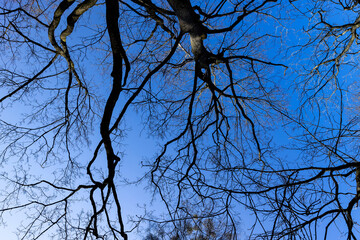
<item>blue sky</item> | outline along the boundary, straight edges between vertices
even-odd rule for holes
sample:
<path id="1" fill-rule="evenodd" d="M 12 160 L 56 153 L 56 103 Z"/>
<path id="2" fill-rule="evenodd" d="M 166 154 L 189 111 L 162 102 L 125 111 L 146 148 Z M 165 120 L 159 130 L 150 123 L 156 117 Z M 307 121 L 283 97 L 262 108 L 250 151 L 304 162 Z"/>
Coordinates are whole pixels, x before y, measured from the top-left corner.
<path id="1" fill-rule="evenodd" d="M 225 57 L 235 54 L 243 56 L 240 60 L 231 60 L 235 91 L 245 99 L 241 103 L 249 117 L 256 123 L 254 130 L 234 100 L 218 94 L 219 103 L 227 117 L 219 128 L 224 132 L 231 128 L 226 142 L 216 129 L 219 125 L 206 125 L 217 117 L 215 110 L 210 113 L 205 112 L 212 107 L 212 93 L 204 81 L 198 79 L 197 94 L 191 95 L 194 82 L 194 63 L 190 60 L 179 71 L 174 65 L 190 57 L 189 35 L 184 37 L 170 65 L 151 77 L 143 92 L 138 96 L 121 121 L 119 135 L 114 139 L 115 151 L 121 158 L 116 179 L 125 223 L 128 216 L 140 215 L 144 213 L 142 206 L 146 205 L 147 211 L 154 211 L 154 215 L 161 215 L 166 209 L 157 196 L 151 203 L 152 192 L 158 194 L 154 187 L 148 189 L 148 178 L 138 184 L 128 185 L 125 181 L 134 182 L 153 168 L 141 167 L 147 163 L 161 162 L 160 167 L 154 173 L 155 179 L 168 179 L 163 191 L 169 193 L 170 210 L 175 210 L 178 194 L 183 194 L 178 206 L 197 199 L 196 191 L 213 196 L 222 196 L 221 187 L 231 187 L 240 191 L 249 178 L 243 171 L 214 171 L 216 163 L 235 168 L 261 168 L 263 164 L 258 158 L 257 146 L 253 133 L 258 134 L 263 156 L 267 163 L 266 169 L 286 167 L 333 167 L 342 163 L 340 159 L 356 159 L 358 146 L 356 139 L 358 130 L 357 56 L 358 47 L 354 44 L 347 56 L 341 59 L 340 72 L 333 78 L 333 71 L 337 71 L 330 62 L 314 68 L 317 64 L 333 58 L 344 49 L 349 38 L 349 31 L 338 37 L 327 36 L 324 25 L 316 24 L 321 16 L 319 12 L 309 11 L 312 1 L 295 1 L 291 6 L 281 0 L 278 5 L 271 3 L 272 9 L 247 18 L 229 34 L 209 34 L 204 41 L 205 46 L 216 53 L 226 48 Z M 70 187 L 89 182 L 86 167 L 100 139 L 99 125 L 106 99 L 111 90 L 111 53 L 105 25 L 104 5 L 98 5 L 81 17 L 73 32 L 67 39 L 77 70 L 91 94 L 85 97 L 84 90 L 79 90 L 74 77 L 70 93 L 66 91 L 69 76 L 66 71 L 67 65 L 60 57 L 51 68 L 41 75 L 50 77 L 39 79 L 25 91 L 17 94 L 1 103 L 1 119 L 19 127 L 13 127 L 2 122 L 1 129 L 2 149 L 6 148 L 8 141 L 16 141 L 10 150 L 2 155 L 2 172 L 14 178 L 18 177 L 30 183 L 45 177 Z M 161 31 L 146 45 L 142 42 L 129 43 L 140 36 L 150 36 L 155 24 L 150 21 L 138 21 L 133 13 L 123 11 L 120 16 L 120 28 L 126 52 L 133 64 L 127 86 L 130 90 L 122 93 L 114 111 L 113 123 L 126 102 L 147 73 L 157 65 L 154 61 L 165 57 L 174 42 L 167 34 Z M 3 66 L 1 70 L 2 96 L 26 79 L 20 76 L 13 76 L 2 70 L 9 69 L 26 76 L 31 76 L 37 73 L 52 56 L 47 52 L 31 51 L 26 44 L 14 49 L 4 43 L 5 54 L 0 57 Z M 244 199 L 234 193 L 231 209 L 239 219 L 241 233 L 247 235 L 254 217 L 241 209 Z M 78 124 L 71 125 L 72 141 L 66 142 L 66 126 L 59 131 L 51 131 L 38 138 L 45 131 L 63 121 L 65 94 L 69 94 L 69 107 L 73 114 L 70 118 Z M 229 79 L 230 74 L 223 63 L 213 66 L 212 83 L 219 88 L 226 88 L 225 93 L 232 94 Z M 321 14 L 333 24 L 342 24 L 352 20 L 357 16 L 352 13 L 341 15 L 343 11 L 329 5 L 331 10 Z M 345 193 L 340 199 L 338 205 L 345 204 L 355 189 L 354 174 L 339 177 L 340 187 Z M 209 130 L 197 140 L 197 148 L 187 144 L 193 133 L 189 130 L 184 134 L 191 99 L 193 99 L 193 132 L 198 135 L 206 126 Z M 107 172 L 105 151 L 101 150 L 92 167 L 96 179 L 101 179 Z M 19 191 L 19 202 L 38 197 L 46 202 L 52 193 L 35 188 L 34 192 Z M 0 229 L 0 234 L 8 234 L 24 215 L 15 211 L 12 217 L 5 215 L 8 227 Z M 86 199 L 89 190 L 84 190 L 76 198 L 74 212 L 92 207 Z M 26 32 L 50 48 L 46 27 Z M 335 181 L 329 181 L 314 182 L 312 186 L 318 186 L 333 192 Z M 208 20 L 213 28 L 227 25 L 234 20 L 229 17 L 219 21 Z M 164 155 L 157 159 L 166 142 L 180 135 L 179 141 L 170 144 Z M 28 132 L 28 128 L 47 124 L 53 120 L 53 125 Z M 271 180 L 286 181 L 280 176 L 263 174 Z M 199 155 L 196 167 L 191 164 L 192 158 L 197 151 Z M 64 17 L 55 36 L 60 34 L 65 22 Z M 71 159 L 66 149 L 66 143 L 71 145 Z M 204 9 L 209 9 L 205 2 L 196 1 Z M 72 164 L 80 166 L 72 176 Z M 207 208 L 198 204 L 194 212 Z M 77 112 L 76 106 L 80 102 L 84 108 Z M 269 61 L 287 66 L 263 64 Z M 76 117 L 85 115 L 84 119 L 76 122 Z M 258 201 L 267 209 L 269 203 Z M 54 137 L 59 141 L 51 148 Z M 337 143 L 337 136 L 343 133 L 343 137 Z M 338 221 L 337 226 L 344 227 L 344 222 Z M 175 180 L 181 180 L 182 184 L 170 183 Z M 45 155 L 48 149 L 54 150 L 50 155 Z M 11 187 L 3 185 L 3 189 L 11 191 Z M 306 170 L 303 177 L 313 174 Z M 17 136 L 23 134 L 23 138 L 17 142 Z M 36 112 L 31 118 L 23 116 Z M 20 22 L 19 26 L 26 26 L 27 22 Z M 223 12 L 231 6 L 226 3 Z M 46 103 L 47 109 L 38 109 Z M 45 16 L 40 16 L 43 21 L 48 22 Z M 54 9 L 48 11 L 51 18 Z M 200 187 L 196 183 L 208 183 Z M 309 195 L 309 201 L 317 202 Z M 272 224 L 271 219 L 263 225 Z M 249 189 L 258 189 L 250 184 Z M 256 57 L 262 61 L 251 61 Z M 229 181 L 222 180 L 230 175 Z M 182 213 L 173 211 L 174 216 Z M 301 191 L 311 191 L 305 187 Z M 185 174 L 191 177 L 182 179 Z M 30 143 L 37 139 L 36 145 Z M 126 224 L 128 230 L 132 224 Z M 88 111 L 90 104 L 93 111 Z M 168 109 L 176 114 L 169 114 Z M 99 191 L 94 195 L 99 198 Z M 352 214 L 357 214 L 357 207 Z M 292 193 L 282 195 L 288 197 Z M 255 229 L 261 231 L 259 225 Z"/>

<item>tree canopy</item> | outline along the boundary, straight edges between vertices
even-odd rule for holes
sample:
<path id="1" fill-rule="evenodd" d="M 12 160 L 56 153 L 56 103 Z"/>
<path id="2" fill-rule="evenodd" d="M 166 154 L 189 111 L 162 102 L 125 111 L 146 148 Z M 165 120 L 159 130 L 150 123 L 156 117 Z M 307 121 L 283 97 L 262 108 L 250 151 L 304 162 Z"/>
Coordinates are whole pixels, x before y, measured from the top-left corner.
<path id="1" fill-rule="evenodd" d="M 18 222 L 17 235 L 22 239 L 124 239 L 148 224 L 159 230 L 148 232 L 148 239 L 331 239 L 335 238 L 358 239 L 360 235 L 358 202 L 360 197 L 359 126 L 359 69 L 357 59 L 359 48 L 360 6 L 357 0 L 217 0 L 201 1 L 179 0 L 58 0 L 4 0 L 0 7 L 0 87 L 1 112 L 0 117 L 0 187 L 0 219 L 5 224 L 10 213 L 27 216 Z M 145 186 L 161 204 L 167 214 L 145 213 L 141 216 L 132 216 L 130 223 L 122 211 L 125 192 L 122 162 L 127 158 L 127 141 L 133 132 L 142 132 L 141 137 L 149 137 L 156 144 L 151 155 L 141 156 L 143 146 L 137 145 L 139 156 L 131 160 L 144 169 L 144 174 L 135 182 Z M 133 122 L 141 122 L 141 126 L 133 126 Z"/>

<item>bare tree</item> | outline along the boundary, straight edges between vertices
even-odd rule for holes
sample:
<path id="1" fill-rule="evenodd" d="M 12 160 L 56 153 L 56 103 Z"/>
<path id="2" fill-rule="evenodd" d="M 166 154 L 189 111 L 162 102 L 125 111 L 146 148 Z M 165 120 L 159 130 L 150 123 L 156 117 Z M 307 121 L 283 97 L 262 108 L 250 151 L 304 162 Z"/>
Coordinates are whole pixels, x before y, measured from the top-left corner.
<path id="1" fill-rule="evenodd" d="M 226 232 L 226 226 L 219 222 L 215 222 L 211 219 L 205 219 L 204 221 L 195 216 L 191 219 L 184 219 L 177 222 L 177 226 L 171 229 L 166 229 L 166 226 L 162 225 L 156 225 L 154 226 L 150 224 L 148 229 L 147 234 L 144 239 L 154 239 L 158 240 L 167 239 L 189 239 L 193 240 L 195 239 L 208 240 L 217 239 L 228 240 L 232 239 L 232 232 Z"/>
<path id="2" fill-rule="evenodd" d="M 21 0 L 5 1 L 0 8 L 1 73 L 1 163 L 3 167 L 0 213 L 3 217 L 9 212 L 21 211 L 28 216 L 17 229 L 21 239 L 53 238 L 58 239 L 127 239 L 131 228 L 127 226 L 121 208 L 122 196 L 120 164 L 127 150 L 120 146 L 126 140 L 128 115 L 135 111 L 142 112 L 143 130 L 163 144 L 142 165 L 148 172 L 141 178 L 162 201 L 167 212 L 165 217 L 145 215 L 133 221 L 137 224 L 149 222 L 181 233 L 184 222 L 221 223 L 216 233 L 204 232 L 207 237 L 231 235 L 233 239 L 240 238 L 239 230 L 245 221 L 253 221 L 244 238 L 269 239 L 329 239 L 335 231 L 348 239 L 357 239 L 359 228 L 355 212 L 359 197 L 358 126 L 357 55 L 358 49 L 359 3 L 351 0 L 327 1 L 244 0 L 232 1 L 148 0 L 62 1 Z M 291 140 L 284 140 L 285 132 Z"/>

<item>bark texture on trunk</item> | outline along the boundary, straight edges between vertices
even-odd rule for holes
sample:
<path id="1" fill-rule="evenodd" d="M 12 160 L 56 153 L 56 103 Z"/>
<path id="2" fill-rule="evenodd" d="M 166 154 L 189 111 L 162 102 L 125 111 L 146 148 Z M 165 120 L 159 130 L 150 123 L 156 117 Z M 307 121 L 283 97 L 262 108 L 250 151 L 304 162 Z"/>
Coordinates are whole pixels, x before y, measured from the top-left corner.
<path id="1" fill-rule="evenodd" d="M 209 53 L 204 46 L 203 41 L 207 36 L 208 28 L 203 25 L 200 20 L 200 16 L 195 12 L 191 4 L 190 0 L 168 0 L 168 2 L 174 11 L 179 21 L 180 26 L 181 30 L 185 33 L 189 33 L 190 37 L 191 49 L 193 54 L 196 61 L 200 61 L 202 64 L 200 65 L 208 65 L 205 60 L 209 57 Z"/>

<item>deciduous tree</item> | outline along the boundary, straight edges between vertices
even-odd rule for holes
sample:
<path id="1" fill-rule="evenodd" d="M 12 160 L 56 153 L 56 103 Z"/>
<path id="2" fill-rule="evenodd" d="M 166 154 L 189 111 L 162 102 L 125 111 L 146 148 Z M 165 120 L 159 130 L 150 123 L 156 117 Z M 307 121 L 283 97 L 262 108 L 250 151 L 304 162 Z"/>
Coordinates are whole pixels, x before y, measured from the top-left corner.
<path id="1" fill-rule="evenodd" d="M 141 179 L 163 203 L 167 213 L 165 217 L 145 215 L 133 221 L 138 224 L 148 221 L 161 225 L 172 224 L 171 229 L 178 229 L 184 221 L 221 222 L 232 238 L 283 239 L 329 239 L 337 234 L 348 239 L 357 239 L 359 230 L 356 208 L 359 198 L 358 125 L 358 35 L 360 6 L 357 1 L 345 0 L 330 1 L 240 0 L 229 1 L 151 0 L 87 0 L 81 1 L 5 0 L 0 7 L 0 34 L 1 52 L 0 82 L 1 122 L 0 126 L 2 177 L 0 215 L 21 211 L 28 216 L 18 228 L 20 239 L 34 239 L 52 236 L 56 239 L 127 239 L 130 230 L 122 213 L 122 197 L 126 194 L 120 186 L 122 161 L 126 156 L 127 122 L 134 111 L 142 114 L 142 129 L 157 141 L 160 147 L 142 163 L 147 172 Z M 248 231 L 238 230 L 252 221 Z"/>

